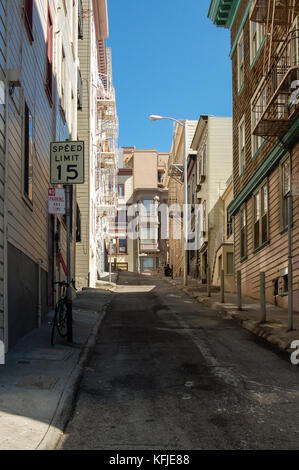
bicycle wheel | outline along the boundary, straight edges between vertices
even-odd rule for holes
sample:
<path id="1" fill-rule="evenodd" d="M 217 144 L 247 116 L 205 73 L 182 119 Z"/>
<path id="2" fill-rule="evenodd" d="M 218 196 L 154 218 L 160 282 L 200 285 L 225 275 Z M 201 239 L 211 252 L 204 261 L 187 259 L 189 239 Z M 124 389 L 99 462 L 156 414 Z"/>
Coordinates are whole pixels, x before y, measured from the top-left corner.
<path id="1" fill-rule="evenodd" d="M 52 326 L 51 339 L 51 345 L 54 345 L 57 333 L 62 337 L 66 337 L 67 335 L 67 324 L 66 305 L 64 301 L 65 300 L 60 300 L 57 304 L 55 308 L 55 312 Z"/>
<path id="2" fill-rule="evenodd" d="M 62 337 L 66 337 L 67 335 L 67 312 L 66 303 L 63 299 L 59 302 L 58 309 L 58 313 L 56 319 L 56 327 L 60 336 Z"/>

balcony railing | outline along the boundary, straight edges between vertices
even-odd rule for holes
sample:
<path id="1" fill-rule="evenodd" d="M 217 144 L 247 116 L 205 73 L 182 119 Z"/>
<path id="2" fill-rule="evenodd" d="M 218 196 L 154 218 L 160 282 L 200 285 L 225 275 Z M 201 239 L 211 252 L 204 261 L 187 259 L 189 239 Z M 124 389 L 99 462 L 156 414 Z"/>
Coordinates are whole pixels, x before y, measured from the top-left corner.
<path id="1" fill-rule="evenodd" d="M 298 90 L 299 70 L 299 30 L 296 29 L 289 32 L 283 45 L 277 54 L 275 61 L 266 77 L 262 86 L 252 104 L 252 112 L 255 125 L 253 129 L 253 134 L 260 136 L 279 136 L 286 131 L 295 117 L 298 113 L 298 99 L 296 89 Z"/>
<path id="2" fill-rule="evenodd" d="M 159 246 L 157 241 L 142 241 L 141 239 L 140 244 L 140 250 L 141 252 L 154 251 L 159 251 Z"/>
<path id="3" fill-rule="evenodd" d="M 257 23 L 267 23 L 268 20 L 273 20 L 274 24 L 279 25 L 285 25 L 289 23 L 290 14 L 289 14 L 291 9 L 294 8 L 294 0 L 253 0 L 253 1 L 250 13 L 250 20 Z M 295 7 L 295 14 L 298 13 L 298 6 L 296 2 Z"/>

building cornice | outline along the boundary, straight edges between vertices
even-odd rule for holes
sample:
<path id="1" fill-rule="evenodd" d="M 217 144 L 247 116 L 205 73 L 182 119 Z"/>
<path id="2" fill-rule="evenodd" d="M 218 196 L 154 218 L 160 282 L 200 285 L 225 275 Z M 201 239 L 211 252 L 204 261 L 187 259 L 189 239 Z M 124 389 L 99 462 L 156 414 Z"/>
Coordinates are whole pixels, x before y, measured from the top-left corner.
<path id="1" fill-rule="evenodd" d="M 208 16 L 213 22 L 216 26 L 231 29 L 234 23 L 235 18 L 241 3 L 241 0 L 212 0 L 208 12 Z M 248 0 L 249 3 L 252 0 Z"/>

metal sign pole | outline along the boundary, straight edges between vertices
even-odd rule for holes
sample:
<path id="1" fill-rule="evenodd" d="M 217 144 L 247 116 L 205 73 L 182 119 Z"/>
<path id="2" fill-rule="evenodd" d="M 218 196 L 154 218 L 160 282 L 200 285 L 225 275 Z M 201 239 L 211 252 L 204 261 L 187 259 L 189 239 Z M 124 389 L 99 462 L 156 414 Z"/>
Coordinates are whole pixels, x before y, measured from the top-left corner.
<path id="1" fill-rule="evenodd" d="M 292 262 L 292 192 L 290 191 L 288 195 L 288 329 L 293 330 L 293 278 L 292 267 L 293 269 Z"/>
<path id="2" fill-rule="evenodd" d="M 66 185 L 66 214 L 67 236 L 67 282 L 68 286 L 67 291 L 67 338 L 69 342 L 73 342 L 72 319 L 72 301 L 71 278 L 71 208 L 71 199 L 70 195 L 71 189 L 71 185 Z"/>

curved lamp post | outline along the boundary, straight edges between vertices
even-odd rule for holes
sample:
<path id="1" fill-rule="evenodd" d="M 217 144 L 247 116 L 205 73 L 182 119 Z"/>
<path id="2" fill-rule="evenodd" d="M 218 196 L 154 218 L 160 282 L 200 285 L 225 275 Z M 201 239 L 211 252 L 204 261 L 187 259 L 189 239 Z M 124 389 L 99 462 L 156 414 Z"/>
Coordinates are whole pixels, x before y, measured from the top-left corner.
<path id="1" fill-rule="evenodd" d="M 164 119 L 173 121 L 184 128 L 184 204 L 185 208 L 183 221 L 184 223 L 184 242 L 183 246 L 184 254 L 184 285 L 186 286 L 188 285 L 187 268 L 187 252 L 188 230 L 188 225 L 187 218 L 188 212 L 187 208 L 188 200 L 188 185 L 187 176 L 188 172 L 187 167 L 187 154 L 186 131 L 186 121 L 181 121 L 170 117 L 166 117 L 157 115 L 150 115 L 149 119 L 152 121 L 155 121 Z"/>

